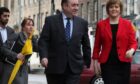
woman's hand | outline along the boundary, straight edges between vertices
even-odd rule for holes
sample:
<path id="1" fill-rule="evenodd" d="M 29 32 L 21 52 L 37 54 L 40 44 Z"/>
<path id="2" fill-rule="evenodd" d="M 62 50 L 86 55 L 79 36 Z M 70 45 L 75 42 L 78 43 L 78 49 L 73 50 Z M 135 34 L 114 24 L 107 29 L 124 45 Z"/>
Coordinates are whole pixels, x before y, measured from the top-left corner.
<path id="1" fill-rule="evenodd" d="M 132 48 L 128 50 L 127 50 L 126 54 L 126 58 L 132 58 L 133 54 L 135 50 Z"/>
<path id="2" fill-rule="evenodd" d="M 98 60 L 93 60 L 93 64 L 95 75 L 99 76 L 101 73 L 100 62 L 99 64 Z"/>
<path id="3" fill-rule="evenodd" d="M 17 56 L 17 60 L 18 59 L 23 61 L 25 58 L 25 56 L 21 53 L 20 52 Z"/>

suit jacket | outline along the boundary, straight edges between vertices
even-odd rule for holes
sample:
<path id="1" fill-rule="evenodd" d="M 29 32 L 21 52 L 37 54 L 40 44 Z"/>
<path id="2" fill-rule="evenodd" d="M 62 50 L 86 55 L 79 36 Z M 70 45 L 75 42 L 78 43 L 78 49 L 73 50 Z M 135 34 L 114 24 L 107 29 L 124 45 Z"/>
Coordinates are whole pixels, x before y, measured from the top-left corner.
<path id="1" fill-rule="evenodd" d="M 111 50 L 112 42 L 112 35 L 110 23 L 109 18 L 105 19 L 107 20 L 103 20 L 99 22 L 98 22 L 96 30 L 95 41 L 93 53 L 93 59 L 97 59 L 100 61 L 98 62 L 104 63 L 106 62 L 109 56 L 110 50 Z M 131 22 L 120 17 L 119 20 L 118 29 L 116 37 L 117 50 L 118 56 L 120 61 L 125 62 L 131 62 L 132 58 L 128 58 L 124 57 L 126 56 L 126 51 L 132 48 L 136 49 L 137 47 L 137 42 L 135 38 L 135 32 L 132 26 Z"/>
<path id="2" fill-rule="evenodd" d="M 15 60 L 16 60 L 17 53 L 16 55 L 16 53 L 11 51 L 11 47 L 13 46 L 15 39 L 16 41 L 17 36 L 14 31 L 14 30 L 9 27 L 6 27 L 7 31 L 7 40 L 4 44 L 2 41 L 1 33 L 0 36 L 0 61 L 4 61 L 7 56 L 8 59 Z"/>
<path id="3" fill-rule="evenodd" d="M 42 31 L 39 41 L 38 45 L 39 47 L 39 54 L 41 59 L 44 58 L 48 58 L 48 67 L 46 68 L 46 72 L 49 73 L 63 73 L 67 65 L 69 64 L 70 68 L 71 68 L 72 72 L 77 73 L 81 73 L 83 66 L 84 62 L 88 67 L 90 66 L 91 58 L 91 51 L 89 39 L 88 34 L 88 23 L 84 20 L 78 17 L 74 17 L 73 20 L 73 27 L 72 36 L 69 42 L 66 41 L 65 34 L 64 26 L 62 16 L 62 14 L 58 14 L 60 15 L 56 15 L 48 17 L 45 20 L 45 24 Z M 81 48 L 83 52 L 82 54 L 81 52 Z"/>

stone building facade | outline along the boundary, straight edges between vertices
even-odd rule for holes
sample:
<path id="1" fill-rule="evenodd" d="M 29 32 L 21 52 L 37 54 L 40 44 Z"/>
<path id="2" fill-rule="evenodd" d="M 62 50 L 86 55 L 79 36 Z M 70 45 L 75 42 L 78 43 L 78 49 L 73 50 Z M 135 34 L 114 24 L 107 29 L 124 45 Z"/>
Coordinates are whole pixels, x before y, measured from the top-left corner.
<path id="1" fill-rule="evenodd" d="M 106 2 L 109 0 L 78 0 L 80 1 L 79 8 L 79 16 L 85 19 L 89 22 L 89 27 L 92 27 L 93 28 L 93 32 L 94 30 L 95 32 L 96 24 L 99 20 L 104 19 L 108 16 L 106 12 Z M 138 10 L 140 7 L 140 0 L 121 0 L 123 4 L 124 7 L 122 16 L 135 15 L 136 15 L 140 14 L 140 10 Z"/>
<path id="2" fill-rule="evenodd" d="M 10 18 L 9 25 L 12 26 L 16 25 L 20 26 L 20 24 L 24 17 L 29 17 L 33 19 L 35 23 L 35 27 L 40 31 L 44 23 L 45 17 L 50 15 L 54 14 L 55 10 L 59 9 L 60 11 L 61 9 L 61 0 L 0 0 L 0 6 L 5 6 L 9 8 L 11 12 L 11 16 Z M 107 17 L 106 10 L 106 4 L 107 0 L 79 0 L 79 16 L 83 18 L 89 22 L 89 27 L 91 27 L 95 28 L 96 24 L 96 22 Z M 140 0 L 122 0 L 124 7 L 123 15 L 125 16 L 126 15 L 135 14 L 139 14 L 140 11 L 138 10 L 140 7 Z"/>
<path id="3" fill-rule="evenodd" d="M 51 15 L 51 1 L 49 0 L 0 0 L 0 6 L 4 6 L 9 8 L 11 13 L 9 24 L 9 25 L 13 27 L 13 26 L 17 25 L 16 26 L 20 27 L 21 21 L 24 19 L 22 18 L 29 17 L 33 19 L 35 24 L 35 28 L 37 28 L 40 32 L 42 27 L 44 23 L 44 21 L 46 16 Z"/>

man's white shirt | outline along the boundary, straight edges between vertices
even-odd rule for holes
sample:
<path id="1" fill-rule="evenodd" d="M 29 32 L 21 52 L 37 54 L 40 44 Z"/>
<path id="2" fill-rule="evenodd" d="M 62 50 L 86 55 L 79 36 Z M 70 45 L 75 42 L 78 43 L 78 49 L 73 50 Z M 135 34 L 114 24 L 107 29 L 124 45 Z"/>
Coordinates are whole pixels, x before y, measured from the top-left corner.
<path id="1" fill-rule="evenodd" d="M 5 43 L 7 39 L 7 32 L 6 28 L 4 28 L 0 27 L 0 31 L 2 38 L 3 43 Z"/>
<path id="2" fill-rule="evenodd" d="M 72 30 L 73 32 L 73 19 L 70 19 L 70 37 L 72 37 L 72 32 L 73 34 Z M 65 29 L 66 27 L 67 19 L 66 15 L 62 12 L 63 21 L 64 27 Z"/>

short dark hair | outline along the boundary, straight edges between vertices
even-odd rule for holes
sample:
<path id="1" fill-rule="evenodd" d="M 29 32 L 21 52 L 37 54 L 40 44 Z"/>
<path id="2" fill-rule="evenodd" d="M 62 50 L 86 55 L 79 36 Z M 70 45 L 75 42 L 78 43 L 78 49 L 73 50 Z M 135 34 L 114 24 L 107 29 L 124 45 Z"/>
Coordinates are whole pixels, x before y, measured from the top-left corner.
<path id="1" fill-rule="evenodd" d="M 108 0 L 107 4 L 106 5 L 106 11 L 108 15 L 109 13 L 109 7 L 114 4 L 118 4 L 120 7 L 120 11 L 122 15 L 123 9 L 123 5 L 121 1 L 119 0 Z"/>
<path id="2" fill-rule="evenodd" d="M 64 3 L 68 3 L 69 0 L 62 0 L 61 3 L 61 7 L 62 7 Z"/>
<path id="3" fill-rule="evenodd" d="M 58 8 L 56 11 L 56 14 L 60 14 L 61 12 Z"/>
<path id="4" fill-rule="evenodd" d="M 27 22 L 28 20 L 32 22 L 34 27 L 34 23 L 33 19 L 29 18 L 24 18 L 21 24 L 22 29 L 23 28 Z"/>
<path id="5" fill-rule="evenodd" d="M 5 7 L 0 7 L 0 15 L 1 15 L 5 12 L 9 12 L 10 13 L 9 9 Z"/>

